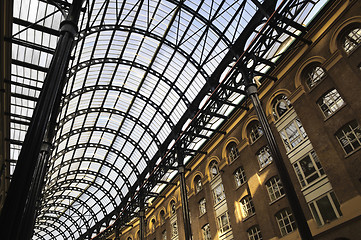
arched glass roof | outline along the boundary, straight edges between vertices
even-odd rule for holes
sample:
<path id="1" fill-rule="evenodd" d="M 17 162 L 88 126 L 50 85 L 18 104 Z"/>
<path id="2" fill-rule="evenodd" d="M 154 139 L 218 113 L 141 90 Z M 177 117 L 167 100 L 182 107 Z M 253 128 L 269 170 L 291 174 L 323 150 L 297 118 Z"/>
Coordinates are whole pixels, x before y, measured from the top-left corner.
<path id="1" fill-rule="evenodd" d="M 50 162 L 34 232 L 34 239 L 80 239 L 97 235 L 89 229 L 96 228 L 99 232 L 115 221 L 120 205 L 129 200 L 144 180 L 153 173 L 149 167 L 160 163 L 164 153 L 171 148 L 177 136 L 173 136 L 176 130 L 185 130 L 192 116 L 186 115 L 190 108 L 208 106 L 213 89 L 202 90 L 213 81 L 220 82 L 236 57 L 227 58 L 252 18 L 258 13 L 263 1 L 206 0 L 202 1 L 150 0 L 129 1 L 113 0 L 102 1 L 86 0 L 78 25 L 79 31 L 71 58 L 58 117 Z M 59 34 L 59 24 L 64 18 L 58 6 L 66 10 L 70 3 L 61 1 L 15 0 L 14 5 L 12 48 L 11 147 L 11 156 L 14 166 L 34 107 L 53 54 Z M 196 152 L 237 106 L 245 96 L 239 91 L 230 93 L 218 106 L 212 115 L 204 110 L 199 116 L 205 125 L 187 144 L 187 149 Z M 322 5 L 322 1 L 315 5 L 306 1 L 293 1 L 297 23 L 305 24 L 313 14 L 313 10 Z M 262 50 L 269 61 L 273 61 L 289 35 L 281 32 L 273 46 Z M 254 25 L 244 44 L 248 43 L 262 30 Z M 169 181 L 175 174 L 175 170 L 167 169 L 162 176 L 162 181 Z M 165 185 L 160 183 L 153 187 L 153 192 L 159 192 Z M 256 68 L 260 73 L 268 68 L 261 64 Z M 284 1 L 274 1 L 274 9 L 282 5 Z M 263 16 L 260 25 L 265 23 L 267 16 Z M 297 10 L 299 2 L 306 2 Z M 218 68 L 224 62 L 222 69 Z"/>

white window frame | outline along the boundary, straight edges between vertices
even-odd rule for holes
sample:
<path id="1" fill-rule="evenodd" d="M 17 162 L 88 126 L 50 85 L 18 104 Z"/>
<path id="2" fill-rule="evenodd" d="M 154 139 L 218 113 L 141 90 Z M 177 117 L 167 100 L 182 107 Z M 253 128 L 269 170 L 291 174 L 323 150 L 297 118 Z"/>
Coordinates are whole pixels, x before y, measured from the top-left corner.
<path id="1" fill-rule="evenodd" d="M 247 180 L 246 177 L 245 172 L 242 166 L 237 169 L 236 170 L 233 175 L 234 175 L 235 184 L 237 188 L 244 184 Z"/>
<path id="2" fill-rule="evenodd" d="M 172 239 L 178 237 L 178 230 L 177 221 L 175 221 L 171 223 L 171 228 L 172 230 L 171 229 L 172 238 L 171 236 Z"/>
<path id="3" fill-rule="evenodd" d="M 360 27 L 356 27 L 346 33 L 342 39 L 342 47 L 344 51 L 348 54 L 352 53 L 356 48 L 360 46 L 361 42 L 361 29 Z"/>
<path id="4" fill-rule="evenodd" d="M 225 198 L 224 188 L 222 183 L 219 184 L 214 188 L 212 190 L 214 201 L 214 205 L 216 205 L 224 200 Z"/>
<path id="5" fill-rule="evenodd" d="M 273 202 L 283 197 L 285 194 L 281 181 L 278 176 L 272 176 L 266 183 L 266 185 L 269 197 L 271 202 Z"/>
<path id="6" fill-rule="evenodd" d="M 275 217 L 280 230 L 281 236 L 284 236 L 296 230 L 296 223 L 292 214 L 288 209 L 284 209 L 276 213 Z"/>
<path id="7" fill-rule="evenodd" d="M 205 224 L 202 228 L 202 236 L 203 240 L 211 240 L 212 238 L 211 239 L 210 226 L 208 222 L 207 224 Z"/>
<path id="8" fill-rule="evenodd" d="M 245 219 L 246 219 L 254 215 L 255 213 L 255 209 L 252 198 L 250 195 L 248 195 L 244 197 L 240 200 L 241 209 L 242 213 L 242 217 Z"/>
<path id="9" fill-rule="evenodd" d="M 317 103 L 321 111 L 325 118 L 327 118 L 331 116 L 335 113 L 336 113 L 338 109 L 339 109 L 346 104 L 336 89 L 334 88 L 325 93 L 324 95 L 317 100 Z"/>
<path id="10" fill-rule="evenodd" d="M 218 162 L 214 160 L 214 161 L 211 162 L 209 166 L 209 172 L 211 176 L 211 179 L 215 179 L 219 174 L 219 171 Z"/>
<path id="11" fill-rule="evenodd" d="M 260 167 L 260 169 L 262 169 L 268 165 L 273 161 L 273 159 L 272 157 L 268 146 L 265 146 L 259 150 L 257 154 L 257 159 L 259 163 Z"/>
<path id="12" fill-rule="evenodd" d="M 320 226 L 324 225 L 341 217 L 342 213 L 340 209 L 340 205 L 336 197 L 335 193 L 332 191 L 321 196 L 309 203 L 309 207 L 312 214 L 317 224 Z M 318 203 L 321 200 L 326 198 L 327 199 L 329 204 L 330 204 L 331 208 L 326 210 L 329 214 L 331 209 L 332 210 L 335 216 L 335 218 L 329 220 L 325 220 Z"/>
<path id="13" fill-rule="evenodd" d="M 251 140 L 251 143 L 253 143 L 257 141 L 263 134 L 263 131 L 261 126 L 258 121 L 254 121 L 250 123 L 249 131 L 249 135 Z"/>
<path id="14" fill-rule="evenodd" d="M 293 162 L 293 167 L 302 188 L 306 187 L 311 184 L 315 182 L 325 175 L 325 173 L 320 162 L 318 157 L 314 150 L 312 150 L 303 157 L 294 163 Z M 303 164 L 305 166 L 306 162 L 308 167 L 310 163 L 314 169 L 314 171 L 306 176 L 306 174 L 305 169 L 302 168 Z M 304 161 L 308 158 L 310 160 L 307 164 L 307 162 Z"/>
<path id="15" fill-rule="evenodd" d="M 289 111 L 292 107 L 292 105 L 288 98 L 284 95 L 278 95 L 273 101 L 273 115 L 276 121 L 277 121 Z M 284 110 L 281 114 L 278 110 L 280 109 L 284 109 Z M 279 108 L 280 105 L 283 105 L 282 108 Z"/>
<path id="16" fill-rule="evenodd" d="M 247 230 L 248 238 L 250 240 L 262 240 L 262 235 L 260 229 L 258 225 L 255 225 L 251 227 Z"/>
<path id="17" fill-rule="evenodd" d="M 196 193 L 199 193 L 203 188 L 202 184 L 202 180 L 200 176 L 198 175 L 197 175 L 194 180 L 195 187 Z"/>
<path id="18" fill-rule="evenodd" d="M 204 215 L 207 211 L 206 206 L 206 200 L 207 199 L 203 198 L 199 201 L 199 208 L 200 216 Z"/>
<path id="19" fill-rule="evenodd" d="M 316 86 L 319 82 L 327 76 L 326 72 L 325 71 L 322 67 L 315 65 L 317 66 L 311 66 L 313 67 L 309 68 L 308 69 L 306 80 L 306 83 L 309 89 L 311 89 Z"/>
<path id="20" fill-rule="evenodd" d="M 220 233 L 223 233 L 231 229 L 229 218 L 228 212 L 227 211 L 223 213 L 217 217 L 217 220 Z M 223 222 L 223 220 L 226 220 L 226 222 Z"/>
<path id="21" fill-rule="evenodd" d="M 229 162 L 231 163 L 235 161 L 240 155 L 236 145 L 235 143 L 229 143 L 232 145 L 229 147 L 228 154 Z"/>
<path id="22" fill-rule="evenodd" d="M 295 148 L 307 138 L 307 135 L 305 131 L 299 118 L 297 116 L 296 118 L 289 122 L 283 129 L 279 131 L 280 134 L 287 151 L 290 151 Z"/>
<path id="23" fill-rule="evenodd" d="M 346 154 L 348 154 L 361 147 L 361 130 L 360 126 L 356 120 L 354 120 L 346 124 L 339 129 L 336 134 L 336 137 L 340 144 Z"/>
<path id="24" fill-rule="evenodd" d="M 167 240 L 167 231 L 165 230 L 163 231 L 162 232 L 162 240 Z"/>

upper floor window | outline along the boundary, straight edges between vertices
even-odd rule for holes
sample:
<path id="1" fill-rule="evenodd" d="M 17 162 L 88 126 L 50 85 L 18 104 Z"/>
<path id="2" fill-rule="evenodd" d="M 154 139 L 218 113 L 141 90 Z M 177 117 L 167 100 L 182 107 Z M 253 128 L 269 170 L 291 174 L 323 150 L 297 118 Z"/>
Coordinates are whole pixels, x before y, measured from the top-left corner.
<path id="1" fill-rule="evenodd" d="M 309 206 L 314 217 L 318 225 L 323 225 L 332 221 L 342 216 L 339 203 L 336 197 L 334 192 L 330 192 L 309 203 Z"/>
<path id="2" fill-rule="evenodd" d="M 256 226 L 253 226 L 247 230 L 248 235 L 248 239 L 251 240 L 262 240 L 262 237 L 260 229 L 258 225 L 254 225 Z"/>
<path id="3" fill-rule="evenodd" d="M 237 146 L 235 142 L 230 142 L 232 143 L 228 144 L 227 149 L 228 158 L 230 163 L 236 160 L 240 155 L 239 154 L 239 150 L 238 152 Z"/>
<path id="4" fill-rule="evenodd" d="M 307 137 L 307 135 L 301 123 L 299 118 L 298 117 L 293 120 L 284 128 L 280 131 L 280 134 L 283 141 L 288 152 L 294 148 L 300 143 Z"/>
<path id="5" fill-rule="evenodd" d="M 202 189 L 202 181 L 201 176 L 197 175 L 194 180 L 195 189 L 196 193 L 200 192 Z"/>
<path id="6" fill-rule="evenodd" d="M 316 64 L 312 64 L 304 70 L 304 73 L 305 81 L 309 89 L 313 88 L 316 85 L 323 79 L 327 76 L 325 71 L 317 62 Z"/>
<path id="7" fill-rule="evenodd" d="M 242 185 L 242 184 L 246 182 L 246 176 L 243 168 L 242 166 L 240 167 L 234 172 L 234 176 L 236 187 L 238 187 Z"/>
<path id="8" fill-rule="evenodd" d="M 273 105 L 272 103 L 273 109 L 273 114 L 276 121 L 288 111 L 292 107 L 291 103 L 285 95 L 278 95 L 273 101 Z"/>
<path id="9" fill-rule="evenodd" d="M 162 210 L 160 212 L 160 223 L 163 224 L 165 223 L 165 212 L 166 211 Z"/>
<path id="10" fill-rule="evenodd" d="M 213 193 L 214 203 L 215 205 L 224 200 L 225 198 L 224 188 L 222 183 L 221 183 L 215 187 L 212 191 Z"/>
<path id="11" fill-rule="evenodd" d="M 302 187 L 305 187 L 325 174 L 317 155 L 316 154 L 313 150 L 310 152 L 303 158 L 293 164 L 295 171 Z"/>
<path id="12" fill-rule="evenodd" d="M 272 202 L 282 197 L 285 193 L 281 182 L 278 176 L 273 176 L 275 177 L 270 178 L 266 183 L 267 190 L 271 201 Z"/>
<path id="13" fill-rule="evenodd" d="M 330 116 L 336 112 L 340 107 L 342 107 L 345 103 L 336 89 L 332 89 L 324 94 L 317 102 L 318 106 L 319 106 L 323 114 L 326 118 Z"/>
<path id="14" fill-rule="evenodd" d="M 204 198 L 199 201 L 199 206 L 200 216 L 201 216 L 206 213 L 207 209 L 206 211 L 206 199 Z"/>
<path id="15" fill-rule="evenodd" d="M 211 240 L 212 238 L 211 239 L 210 227 L 208 223 L 206 224 L 202 227 L 202 232 L 203 240 Z"/>
<path id="16" fill-rule="evenodd" d="M 228 212 L 224 212 L 224 213 L 217 217 L 218 221 L 218 223 L 219 229 L 221 233 L 225 232 L 230 229 L 230 224 L 229 219 Z"/>
<path id="17" fill-rule="evenodd" d="M 359 125 L 355 119 L 344 126 L 336 132 L 336 137 L 344 150 L 346 154 L 347 154 L 353 151 L 361 146 L 361 129 Z"/>
<path id="18" fill-rule="evenodd" d="M 170 205 L 170 207 L 172 215 L 174 215 L 176 212 L 176 208 L 175 201 L 173 200 L 171 200 Z"/>
<path id="19" fill-rule="evenodd" d="M 210 176 L 211 174 L 211 179 L 214 179 L 217 175 L 218 177 L 219 172 L 218 165 L 217 161 L 212 161 L 209 166 Z"/>
<path id="20" fill-rule="evenodd" d="M 167 233 L 165 229 L 162 233 L 162 240 L 167 240 Z"/>
<path id="21" fill-rule="evenodd" d="M 241 209 L 243 218 L 246 218 L 252 216 L 254 213 L 255 215 L 255 210 L 251 196 L 248 195 L 243 198 L 242 198 L 240 202 L 241 206 Z"/>
<path id="22" fill-rule="evenodd" d="M 262 168 L 263 168 L 272 162 L 273 159 L 270 153 L 269 147 L 267 146 L 266 146 L 259 150 L 258 154 L 257 152 L 257 158 L 261 169 Z"/>
<path id="23" fill-rule="evenodd" d="M 360 45 L 361 41 L 361 28 L 357 27 L 358 28 L 354 28 L 348 32 L 344 36 L 341 40 L 341 43 L 342 47 L 347 54 L 349 54 Z"/>
<path id="24" fill-rule="evenodd" d="M 284 209 L 280 211 L 275 215 L 280 231 L 282 236 L 283 236 L 294 231 L 296 228 L 296 223 L 292 214 L 288 209 Z"/>
<path id="25" fill-rule="evenodd" d="M 178 236 L 178 232 L 177 221 L 171 223 L 172 238 L 174 238 Z"/>
<path id="26" fill-rule="evenodd" d="M 151 232 L 155 232 L 156 227 L 156 223 L 154 217 L 151 221 L 151 225 L 150 223 L 151 227 L 150 225 Z"/>
<path id="27" fill-rule="evenodd" d="M 263 135 L 263 131 L 261 126 L 258 121 L 253 121 L 249 124 L 248 129 L 248 131 L 250 139 L 251 139 L 251 143 L 253 143 Z"/>

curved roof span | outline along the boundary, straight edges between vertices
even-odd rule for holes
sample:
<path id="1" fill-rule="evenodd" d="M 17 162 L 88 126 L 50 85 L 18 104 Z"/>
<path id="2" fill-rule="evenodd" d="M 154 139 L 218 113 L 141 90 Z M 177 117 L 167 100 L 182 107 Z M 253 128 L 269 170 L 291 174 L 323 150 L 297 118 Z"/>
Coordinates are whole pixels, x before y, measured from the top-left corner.
<path id="1" fill-rule="evenodd" d="M 240 79 L 228 72 L 237 60 L 245 58 L 244 52 L 254 52 L 261 60 L 255 70 L 261 75 L 271 68 L 278 57 L 280 47 L 290 36 L 303 32 L 288 21 L 279 22 L 279 29 L 267 26 L 267 19 L 274 17 L 268 12 L 285 17 L 301 26 L 308 22 L 315 5 L 310 1 L 287 1 L 181 0 L 136 0 L 132 1 L 110 0 L 86 0 L 79 22 L 79 34 L 73 49 L 58 117 L 49 168 L 34 230 L 34 239 L 90 239 L 118 220 L 124 224 L 132 218 L 131 209 L 138 210 L 134 201 L 141 191 L 157 193 L 175 176 L 174 144 L 177 140 L 185 150 L 185 161 L 200 152 L 202 146 L 241 103 L 244 98 Z M 62 1 L 17 0 L 14 7 L 21 11 L 14 11 L 12 78 L 13 91 L 11 111 L 13 138 L 11 148 L 12 158 L 16 159 L 34 106 L 57 42 L 59 24 L 63 19 L 62 12 L 53 4 L 61 4 L 66 10 L 70 3 Z"/>

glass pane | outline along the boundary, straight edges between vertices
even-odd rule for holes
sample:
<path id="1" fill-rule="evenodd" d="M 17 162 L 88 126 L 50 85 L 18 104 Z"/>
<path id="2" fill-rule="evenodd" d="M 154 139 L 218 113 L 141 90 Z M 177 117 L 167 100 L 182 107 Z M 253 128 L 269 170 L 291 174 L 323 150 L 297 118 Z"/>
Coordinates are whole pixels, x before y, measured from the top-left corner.
<path id="1" fill-rule="evenodd" d="M 329 200 L 328 196 L 326 196 L 316 201 L 316 203 L 321 214 L 322 218 L 323 219 L 325 223 L 327 223 L 337 218 L 337 217 L 331 204 Z"/>

